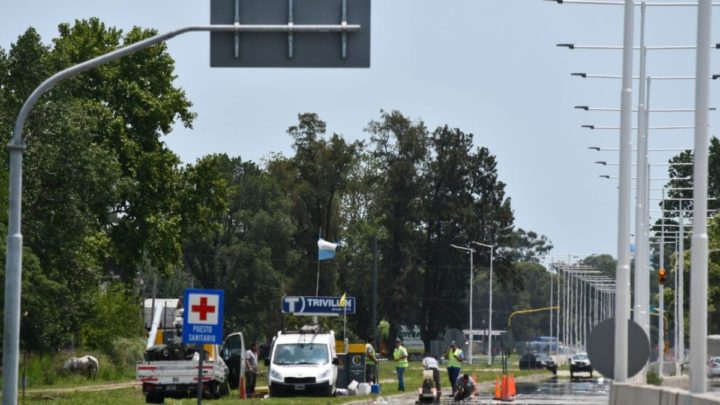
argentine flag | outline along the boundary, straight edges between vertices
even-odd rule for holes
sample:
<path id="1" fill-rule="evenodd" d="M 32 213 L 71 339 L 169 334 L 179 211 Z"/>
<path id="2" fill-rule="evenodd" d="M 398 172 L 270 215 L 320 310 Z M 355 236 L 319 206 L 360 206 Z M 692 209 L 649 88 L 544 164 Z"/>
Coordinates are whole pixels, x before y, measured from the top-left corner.
<path id="1" fill-rule="evenodd" d="M 335 252 L 337 248 L 338 244 L 336 243 L 329 242 L 319 237 L 317 244 L 318 244 L 318 260 L 320 261 L 333 259 L 335 256 Z"/>

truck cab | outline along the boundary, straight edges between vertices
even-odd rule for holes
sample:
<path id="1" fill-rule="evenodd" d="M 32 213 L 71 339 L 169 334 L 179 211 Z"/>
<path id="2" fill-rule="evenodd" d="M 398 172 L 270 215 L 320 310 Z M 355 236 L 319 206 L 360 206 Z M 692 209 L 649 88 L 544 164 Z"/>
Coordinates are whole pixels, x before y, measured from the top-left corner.
<path id="1" fill-rule="evenodd" d="M 296 394 L 312 393 L 318 395 L 332 396 L 335 392 L 338 373 L 338 361 L 335 346 L 335 336 L 333 331 L 325 332 L 320 330 L 318 326 L 302 327 L 300 331 L 280 331 L 274 339 L 268 363 L 269 367 L 268 382 L 271 397 Z"/>

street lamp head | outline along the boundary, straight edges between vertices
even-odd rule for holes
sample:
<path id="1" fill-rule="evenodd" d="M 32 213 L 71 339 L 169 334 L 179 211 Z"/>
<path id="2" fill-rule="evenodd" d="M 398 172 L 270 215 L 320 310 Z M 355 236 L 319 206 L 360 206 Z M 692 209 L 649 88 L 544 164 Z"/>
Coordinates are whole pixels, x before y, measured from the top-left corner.
<path id="1" fill-rule="evenodd" d="M 585 105 L 581 105 L 577 106 L 574 106 L 575 109 L 579 109 L 587 111 L 589 111 L 589 106 Z"/>
<path id="2" fill-rule="evenodd" d="M 587 124 L 585 125 L 581 125 L 582 128 L 587 128 L 593 130 L 595 129 L 595 125 L 591 125 Z"/>
<path id="3" fill-rule="evenodd" d="M 468 251 L 469 253 L 473 253 L 475 252 L 474 249 L 467 247 L 459 246 L 454 244 L 450 244 L 449 246 L 456 249 Z"/>
<path id="4" fill-rule="evenodd" d="M 572 50 L 573 49 L 575 48 L 575 44 L 571 43 L 562 43 L 555 45 L 558 47 L 565 47 Z"/>
<path id="5" fill-rule="evenodd" d="M 583 78 L 587 78 L 587 73 L 579 72 L 578 72 L 571 73 L 571 76 L 577 76 Z"/>
<path id="6" fill-rule="evenodd" d="M 587 148 L 591 150 L 600 151 L 601 149 L 601 148 L 597 146 L 591 146 Z"/>
<path id="7" fill-rule="evenodd" d="M 610 179 L 610 176 L 608 175 L 599 175 L 600 178 Z"/>
<path id="8" fill-rule="evenodd" d="M 595 161 L 595 164 L 597 164 L 605 166 L 607 165 L 607 162 L 605 161 Z"/>
<path id="9" fill-rule="evenodd" d="M 472 241 L 469 243 L 475 244 L 479 246 L 481 246 L 493 249 L 494 247 L 494 245 L 486 244 L 474 241 Z"/>

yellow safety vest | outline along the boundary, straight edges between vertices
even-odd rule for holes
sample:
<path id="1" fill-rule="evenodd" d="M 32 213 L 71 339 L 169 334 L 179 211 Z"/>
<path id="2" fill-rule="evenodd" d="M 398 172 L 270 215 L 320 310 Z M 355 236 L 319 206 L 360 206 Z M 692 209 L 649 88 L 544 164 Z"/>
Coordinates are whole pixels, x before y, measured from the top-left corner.
<path id="1" fill-rule="evenodd" d="M 458 348 L 457 348 L 453 351 L 454 350 L 449 350 L 448 361 L 448 367 L 461 368 L 461 363 L 459 359 L 460 359 L 462 355 L 462 351 Z"/>
<path id="2" fill-rule="evenodd" d="M 376 356 L 375 351 L 373 347 L 370 343 L 366 343 L 366 364 L 369 365 L 374 365 L 375 361 L 370 357 L 371 355 L 374 357 Z"/>
<path id="3" fill-rule="evenodd" d="M 402 346 L 398 347 L 394 351 L 393 357 L 396 362 L 396 367 L 399 368 L 407 368 L 409 365 L 407 358 L 408 353 L 406 349 Z M 400 357 L 405 356 L 405 359 Z"/>

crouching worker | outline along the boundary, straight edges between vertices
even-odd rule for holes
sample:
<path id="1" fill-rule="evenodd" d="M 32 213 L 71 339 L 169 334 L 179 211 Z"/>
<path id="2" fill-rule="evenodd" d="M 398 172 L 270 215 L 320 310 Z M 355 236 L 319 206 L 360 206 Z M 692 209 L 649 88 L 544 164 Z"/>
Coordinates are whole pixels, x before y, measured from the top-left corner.
<path id="1" fill-rule="evenodd" d="M 471 379 L 467 373 L 457 378 L 456 385 L 456 392 L 454 398 L 455 401 L 461 401 L 470 398 L 474 393 L 476 388 L 475 383 L 472 378 Z"/>

